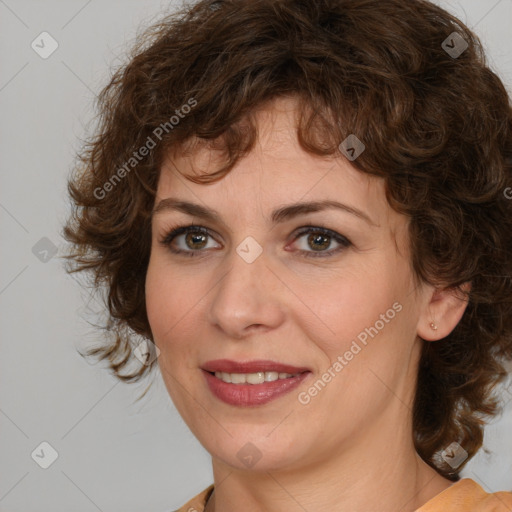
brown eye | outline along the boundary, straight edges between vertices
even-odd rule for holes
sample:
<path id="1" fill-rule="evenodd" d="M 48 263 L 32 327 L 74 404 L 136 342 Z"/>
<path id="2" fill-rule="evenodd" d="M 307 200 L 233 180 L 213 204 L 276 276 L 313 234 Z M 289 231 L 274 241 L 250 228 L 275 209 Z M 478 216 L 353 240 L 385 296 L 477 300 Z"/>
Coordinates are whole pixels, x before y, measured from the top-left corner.
<path id="1" fill-rule="evenodd" d="M 208 235 L 206 234 L 194 232 L 189 232 L 185 234 L 185 244 L 188 248 L 193 249 L 201 249 L 204 247 L 208 237 Z"/>
<path id="2" fill-rule="evenodd" d="M 331 242 L 331 238 L 327 235 L 321 234 L 309 234 L 307 241 L 309 247 L 316 251 L 320 251 L 328 248 Z"/>
<path id="3" fill-rule="evenodd" d="M 310 226 L 300 231 L 297 235 L 294 241 L 302 240 L 299 244 L 299 251 L 307 257 L 326 257 L 339 252 L 353 244 L 345 237 L 336 232 L 326 228 Z M 338 245 L 333 249 L 327 250 L 333 243 Z"/>
<path id="4" fill-rule="evenodd" d="M 171 230 L 168 232 L 160 243 L 168 248 L 172 252 L 176 254 L 181 254 L 189 256 L 194 256 L 201 252 L 206 252 L 202 250 L 208 248 L 208 242 L 213 239 L 213 238 L 207 229 L 200 226 L 191 225 L 189 226 L 181 226 Z"/>

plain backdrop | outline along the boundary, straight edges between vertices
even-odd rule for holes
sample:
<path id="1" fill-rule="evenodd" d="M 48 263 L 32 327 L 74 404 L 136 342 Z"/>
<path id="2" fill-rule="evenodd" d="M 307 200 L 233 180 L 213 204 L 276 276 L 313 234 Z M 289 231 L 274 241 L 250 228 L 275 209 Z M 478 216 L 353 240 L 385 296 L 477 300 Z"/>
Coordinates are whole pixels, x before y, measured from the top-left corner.
<path id="1" fill-rule="evenodd" d="M 1 161 L 0 222 L 2 234 L 0 276 L 1 348 L 0 367 L 0 512 L 142 512 L 166 512 L 176 509 L 213 481 L 209 456 L 186 427 L 170 401 L 159 373 L 137 384 L 125 384 L 114 379 L 102 365 L 90 365 L 77 351 L 100 340 L 102 334 L 88 323 L 94 319 L 89 309 L 100 308 L 74 278 L 65 274 L 61 257 L 66 248 L 60 234 L 67 212 L 66 179 L 88 124 L 93 118 L 93 100 L 108 78 L 110 66 L 117 64 L 138 30 L 174 8 L 172 3 L 159 0 L 0 0 L 0 157 Z M 440 2 L 475 30 L 484 42 L 490 64 L 512 92 L 512 0 L 464 0 Z M 479 452 L 463 472 L 489 491 L 512 489 L 512 392 L 502 386 L 506 412 L 486 427 L 485 446 L 490 453 Z M 140 402 L 134 400 L 152 379 L 152 388 Z M 30 44 L 43 38 L 47 42 L 36 50 Z M 52 50 L 52 44 L 59 47 L 45 60 L 40 53 Z M 51 461 L 52 456 L 58 456 L 46 470 L 40 465 Z"/>

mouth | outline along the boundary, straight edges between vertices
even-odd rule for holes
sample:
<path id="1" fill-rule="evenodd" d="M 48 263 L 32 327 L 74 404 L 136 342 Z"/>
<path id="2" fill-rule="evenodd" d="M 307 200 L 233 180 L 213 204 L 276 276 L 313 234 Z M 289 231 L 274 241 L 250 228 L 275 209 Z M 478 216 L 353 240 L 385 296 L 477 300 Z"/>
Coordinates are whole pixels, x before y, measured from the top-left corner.
<path id="1" fill-rule="evenodd" d="M 216 360 L 204 364 L 201 369 L 204 375 L 209 389 L 216 398 L 230 405 L 241 407 L 251 407 L 265 404 L 291 392 L 295 388 L 312 373 L 308 368 L 295 366 L 269 361 L 259 361 L 239 362 L 227 360 Z"/>
<path id="2" fill-rule="evenodd" d="M 215 377 L 226 383 L 234 384 L 238 385 L 243 384 L 257 385 L 266 382 L 271 382 L 297 377 L 302 373 L 293 374 L 277 372 L 278 371 L 271 371 L 269 372 L 241 373 L 234 373 L 218 372 L 212 373 Z"/>

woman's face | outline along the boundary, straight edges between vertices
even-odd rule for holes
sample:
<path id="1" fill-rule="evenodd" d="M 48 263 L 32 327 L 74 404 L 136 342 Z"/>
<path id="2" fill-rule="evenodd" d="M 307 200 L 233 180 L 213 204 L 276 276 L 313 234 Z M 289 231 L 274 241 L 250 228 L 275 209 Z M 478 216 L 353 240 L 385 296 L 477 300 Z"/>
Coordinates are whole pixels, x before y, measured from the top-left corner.
<path id="1" fill-rule="evenodd" d="M 194 434 L 214 458 L 236 468 L 282 469 L 315 463 L 359 446 L 377 447 L 383 436 L 408 430 L 421 343 L 416 333 L 421 312 L 427 305 L 428 288 L 415 286 L 410 269 L 406 218 L 392 210 L 385 199 L 383 180 L 357 171 L 343 156 L 330 160 L 303 151 L 296 140 L 294 101 L 280 99 L 257 115 L 260 138 L 254 149 L 222 179 L 212 184 L 195 184 L 175 172 L 189 173 L 194 169 L 214 171 L 218 163 L 209 149 L 167 160 L 162 167 L 152 223 L 152 247 L 146 282 L 147 311 L 154 339 L 160 351 L 158 359 L 162 375 L 173 402 Z M 331 201 L 342 204 L 338 207 L 297 208 L 291 205 Z M 200 226 L 172 237 L 167 236 L 172 228 L 190 225 Z M 173 207 L 171 200 L 196 205 L 196 210 Z"/>

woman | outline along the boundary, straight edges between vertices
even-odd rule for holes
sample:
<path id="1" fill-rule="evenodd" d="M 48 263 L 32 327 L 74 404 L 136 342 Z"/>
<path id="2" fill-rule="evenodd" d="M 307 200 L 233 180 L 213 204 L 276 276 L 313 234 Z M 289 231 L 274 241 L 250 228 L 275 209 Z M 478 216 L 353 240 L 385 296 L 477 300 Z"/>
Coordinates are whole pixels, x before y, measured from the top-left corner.
<path id="1" fill-rule="evenodd" d="M 107 285 L 113 343 L 89 352 L 108 360 L 115 375 L 126 380 L 139 378 L 158 364 L 170 396 L 188 426 L 212 457 L 214 483 L 179 510 L 186 511 L 340 510 L 361 511 L 512 511 L 512 492 L 487 493 L 473 479 L 460 479 L 459 472 L 482 445 L 484 420 L 499 412 L 494 387 L 507 376 L 502 363 L 512 358 L 512 203 L 503 192 L 512 184 L 512 113 L 506 89 L 486 65 L 479 40 L 465 25 L 440 8 L 424 0 L 204 0 L 179 14 L 170 16 L 144 34 L 129 63 L 117 72 L 100 96 L 101 122 L 69 184 L 75 210 L 64 231 L 74 247 L 75 270 L 89 270 L 98 285 Z M 135 353 L 134 333 L 148 340 L 146 355 L 138 372 L 122 373 Z"/>

